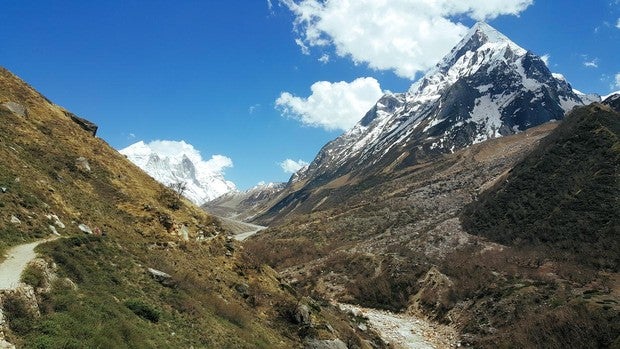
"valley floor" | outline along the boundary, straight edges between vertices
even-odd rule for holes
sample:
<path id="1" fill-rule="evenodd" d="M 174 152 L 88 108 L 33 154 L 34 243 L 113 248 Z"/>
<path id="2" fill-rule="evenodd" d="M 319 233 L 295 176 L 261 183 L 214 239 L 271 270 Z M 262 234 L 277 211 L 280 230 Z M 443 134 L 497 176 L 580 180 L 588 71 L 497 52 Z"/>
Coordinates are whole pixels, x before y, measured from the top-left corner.
<path id="1" fill-rule="evenodd" d="M 396 349 L 437 349 L 452 348 L 456 347 L 457 332 L 452 328 L 431 323 L 423 319 L 407 314 L 399 314 L 377 309 L 367 308 L 341 303 L 339 305 L 341 309 L 366 318 L 371 328 L 378 332 L 382 339 Z"/>

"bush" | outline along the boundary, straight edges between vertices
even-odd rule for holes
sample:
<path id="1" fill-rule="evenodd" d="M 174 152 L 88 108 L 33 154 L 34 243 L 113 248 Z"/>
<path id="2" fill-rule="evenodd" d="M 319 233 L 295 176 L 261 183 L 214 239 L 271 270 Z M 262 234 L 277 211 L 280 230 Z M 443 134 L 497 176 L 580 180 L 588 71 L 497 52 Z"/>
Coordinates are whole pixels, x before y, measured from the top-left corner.
<path id="1" fill-rule="evenodd" d="M 219 296 L 213 295 L 210 302 L 213 307 L 216 314 L 217 315 L 223 318 L 241 328 L 245 328 L 248 324 L 250 320 L 248 315 L 245 311 L 239 304 L 232 302 L 227 302 L 222 299 Z"/>
<path id="2" fill-rule="evenodd" d="M 19 335 L 24 335 L 32 331 L 35 315 L 28 306 L 25 299 L 15 294 L 7 294 L 3 300 L 2 306 L 5 315 L 8 321 L 9 327 L 12 331 Z"/>
<path id="3" fill-rule="evenodd" d="M 128 300 L 123 304 L 128 308 L 132 311 L 132 312 L 140 317 L 153 323 L 157 323 L 160 318 L 160 312 L 156 309 L 140 300 Z"/>
<path id="4" fill-rule="evenodd" d="M 21 277 L 21 281 L 33 287 L 34 288 L 38 288 L 43 286 L 45 282 L 45 278 L 44 271 L 40 267 L 33 265 L 29 265 L 23 272 Z"/>

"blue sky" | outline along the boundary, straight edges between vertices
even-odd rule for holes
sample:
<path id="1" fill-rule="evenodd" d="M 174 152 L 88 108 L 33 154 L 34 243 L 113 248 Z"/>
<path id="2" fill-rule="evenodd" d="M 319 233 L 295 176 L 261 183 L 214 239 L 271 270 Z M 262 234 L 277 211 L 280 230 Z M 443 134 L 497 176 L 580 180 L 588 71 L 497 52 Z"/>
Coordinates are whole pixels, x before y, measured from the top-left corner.
<path id="1" fill-rule="evenodd" d="M 118 150 L 140 140 L 184 140 L 199 150 L 205 160 L 216 154 L 228 156 L 235 165 L 220 169 L 242 190 L 262 181 L 286 181 L 290 175 L 279 166 L 285 159 L 311 161 L 323 145 L 343 132 L 354 116 L 383 91 L 402 92 L 453 45 L 469 26 L 482 18 L 523 47 L 548 58 L 550 70 L 563 74 L 574 87 L 580 91 L 606 94 L 620 87 L 620 0 L 614 0 L 515 0 L 463 1 L 437 0 L 431 7 L 418 0 L 385 2 L 359 0 L 346 8 L 333 1 L 328 5 L 317 0 L 137 1 L 22 1 L 0 0 L 0 64 L 15 73 L 56 103 L 100 125 L 99 136 Z M 357 106 L 357 110 L 347 110 L 345 100 Z"/>

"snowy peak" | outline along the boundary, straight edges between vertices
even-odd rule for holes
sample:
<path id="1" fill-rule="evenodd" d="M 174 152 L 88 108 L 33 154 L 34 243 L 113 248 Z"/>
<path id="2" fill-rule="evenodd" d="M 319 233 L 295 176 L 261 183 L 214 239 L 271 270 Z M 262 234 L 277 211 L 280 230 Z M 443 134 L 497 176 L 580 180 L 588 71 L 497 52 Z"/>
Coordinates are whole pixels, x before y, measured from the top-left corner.
<path id="1" fill-rule="evenodd" d="M 220 169 L 213 169 L 208 162 L 203 161 L 199 154 L 191 145 L 184 142 L 164 141 L 158 141 L 147 144 L 142 140 L 118 151 L 152 177 L 161 183 L 168 186 L 180 182 L 185 183 L 186 189 L 183 195 L 193 202 L 199 205 L 236 189 L 234 183 L 226 180 Z"/>
<path id="2" fill-rule="evenodd" d="M 549 121 L 562 119 L 573 107 L 590 103 L 599 97 L 577 93 L 561 75 L 553 75 L 541 58 L 526 50 L 486 23 L 480 22 L 471 28 L 458 44 L 431 70 L 411 86 L 407 93 L 384 95 L 351 130 L 324 146 L 311 164 L 294 175 L 292 182 L 296 188 L 303 186 L 301 192 L 324 185 L 337 178 L 365 177 L 374 173 L 383 173 L 401 168 L 493 138 L 514 134 Z"/>
<path id="3" fill-rule="evenodd" d="M 499 53 L 496 58 L 501 58 L 502 54 L 507 52 L 519 55 L 524 55 L 527 51 L 516 44 L 507 37 L 486 23 L 482 22 L 478 22 L 471 28 L 463 38 L 437 66 L 438 69 L 444 71 L 457 63 L 459 59 L 466 56 L 466 52 L 474 52 L 479 51 L 494 52 Z"/>

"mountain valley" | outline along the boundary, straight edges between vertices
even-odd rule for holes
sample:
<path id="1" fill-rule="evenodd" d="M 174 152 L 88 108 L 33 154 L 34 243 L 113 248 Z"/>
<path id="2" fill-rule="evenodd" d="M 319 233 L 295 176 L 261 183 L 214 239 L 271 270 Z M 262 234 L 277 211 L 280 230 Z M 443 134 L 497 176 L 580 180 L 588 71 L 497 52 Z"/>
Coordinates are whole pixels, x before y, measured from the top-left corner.
<path id="1" fill-rule="evenodd" d="M 36 248 L 37 256 L 26 268 L 17 287 L 0 289 L 0 348 L 284 348 L 322 349 L 433 348 L 620 348 L 620 93 L 603 97 L 577 92 L 562 75 L 551 72 L 543 59 L 521 47 L 487 24 L 479 21 L 441 61 L 403 93 L 387 92 L 353 127 L 323 147 L 312 162 L 292 175 L 287 183 L 263 183 L 244 192 L 188 153 L 170 154 L 141 141 L 118 151 L 96 136 L 98 126 L 58 106 L 7 70 L 0 69 L 0 251 L 54 237 Z"/>

